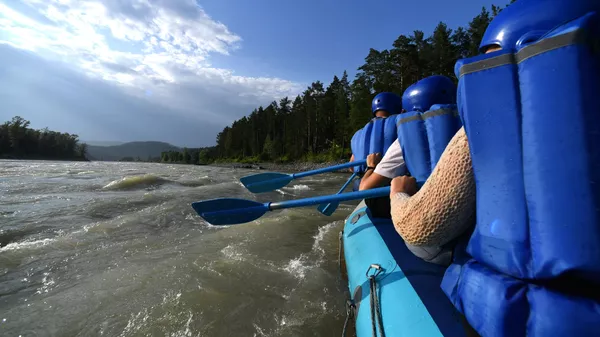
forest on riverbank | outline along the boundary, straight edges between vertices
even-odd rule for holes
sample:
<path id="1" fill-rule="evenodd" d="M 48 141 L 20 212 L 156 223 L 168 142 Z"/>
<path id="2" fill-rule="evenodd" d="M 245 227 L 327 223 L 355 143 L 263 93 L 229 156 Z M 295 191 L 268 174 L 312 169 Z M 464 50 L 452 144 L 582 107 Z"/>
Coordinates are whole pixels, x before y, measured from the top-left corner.
<path id="1" fill-rule="evenodd" d="M 393 43 L 391 49 L 381 50 L 370 49 L 354 80 L 350 81 L 345 71 L 341 77 L 335 76 L 328 86 L 319 81 L 313 82 L 303 93 L 292 99 L 286 97 L 265 107 L 261 106 L 218 133 L 216 150 L 204 153 L 203 162 L 249 162 L 273 161 L 277 162 L 304 161 L 318 162 L 343 160 L 350 157 L 350 140 L 355 131 L 363 127 L 371 117 L 371 102 L 376 93 L 388 91 L 401 95 L 408 86 L 425 77 L 433 75 L 445 75 L 456 81 L 454 66 L 458 59 L 476 55 L 483 35 L 492 18 L 503 9 L 493 4 L 489 11 L 486 7 L 465 26 L 452 30 L 443 22 L 439 23 L 430 37 L 418 29 L 409 35 L 400 35 Z M 176 154 L 169 154 L 166 158 L 175 158 Z M 196 156 L 189 161 L 195 163 Z M 181 151 L 179 156 L 186 156 Z"/>
<path id="2" fill-rule="evenodd" d="M 19 116 L 14 116 L 11 121 L 7 121 L 0 125 L 0 159 L 36 159 L 59 160 L 87 160 L 86 156 L 87 144 L 79 142 L 78 135 L 53 131 L 46 128 L 39 130 L 29 128 L 30 122 Z"/>

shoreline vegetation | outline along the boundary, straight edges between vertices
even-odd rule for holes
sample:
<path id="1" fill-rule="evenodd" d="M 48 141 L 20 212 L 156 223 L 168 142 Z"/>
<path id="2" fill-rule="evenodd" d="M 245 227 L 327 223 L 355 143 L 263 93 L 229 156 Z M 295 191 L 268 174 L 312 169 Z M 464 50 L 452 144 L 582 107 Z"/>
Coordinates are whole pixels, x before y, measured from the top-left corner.
<path id="1" fill-rule="evenodd" d="M 156 158 L 152 161 L 169 164 L 181 164 L 204 165 L 218 167 L 248 169 L 276 171 L 295 172 L 306 171 L 330 166 L 347 162 L 347 160 L 341 159 L 337 160 L 323 156 L 309 158 L 305 158 L 295 161 L 286 161 L 276 160 L 272 161 L 264 160 L 260 160 L 266 158 L 254 157 L 236 158 L 232 159 L 228 158 L 221 158 L 214 159 L 215 146 L 210 148 L 192 149 L 184 148 L 182 152 L 174 151 L 163 152 L 160 158 Z M 339 172 L 349 172 L 347 170 Z"/>
<path id="2" fill-rule="evenodd" d="M 210 166 L 230 168 L 248 169 L 283 172 L 301 172 L 323 168 L 347 162 L 348 161 L 337 161 L 333 162 L 324 162 L 320 163 L 310 162 L 274 163 L 276 162 L 264 162 L 253 164 L 243 164 L 232 162 L 213 163 L 207 165 Z M 344 173 L 351 174 L 347 169 L 331 172 L 334 173 Z"/>
<path id="3" fill-rule="evenodd" d="M 208 148 L 191 149 L 185 148 L 181 151 L 172 151 L 162 152 L 161 158 L 155 158 L 153 161 L 164 163 L 179 164 L 207 165 L 219 167 L 269 170 L 292 171 L 303 171 L 326 167 L 347 162 L 347 159 L 336 159 L 328 154 L 324 154 L 317 156 L 306 156 L 298 160 L 283 160 L 279 158 L 275 160 L 270 160 L 269 156 L 257 156 L 237 158 L 218 158 L 217 153 L 218 149 L 214 147 Z"/>
<path id="4" fill-rule="evenodd" d="M 87 144 L 83 143 L 79 143 L 78 135 L 53 131 L 46 128 L 39 130 L 29 128 L 30 122 L 19 116 L 14 116 L 11 121 L 7 121 L 0 125 L 0 159 L 48 160 L 88 161 L 86 156 L 87 148 Z"/>

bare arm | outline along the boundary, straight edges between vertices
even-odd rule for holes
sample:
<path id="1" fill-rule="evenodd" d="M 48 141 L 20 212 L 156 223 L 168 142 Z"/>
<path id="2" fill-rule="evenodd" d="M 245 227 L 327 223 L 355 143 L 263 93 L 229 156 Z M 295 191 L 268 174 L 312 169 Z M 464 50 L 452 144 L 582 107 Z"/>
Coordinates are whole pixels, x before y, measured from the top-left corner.
<path id="1" fill-rule="evenodd" d="M 383 186 L 390 183 L 391 179 L 385 177 L 375 172 L 375 168 L 381 161 L 381 154 L 375 153 L 371 154 L 367 157 L 367 167 L 369 167 L 366 171 L 362 178 L 360 183 L 359 190 L 365 190 Z"/>
<path id="2" fill-rule="evenodd" d="M 447 146 L 433 172 L 421 189 L 411 197 L 407 177 L 400 177 L 393 180 L 390 196 L 391 200 L 392 218 L 395 227 L 406 243 L 417 246 L 437 246 L 442 245 L 457 237 L 471 225 L 475 208 L 475 185 L 467 138 L 464 129 L 462 127 L 452 139 Z"/>
<path id="3" fill-rule="evenodd" d="M 377 167 L 373 170 L 370 170 L 366 172 L 361 181 L 360 190 L 370 189 L 389 185 L 390 181 L 395 177 L 406 173 L 406 167 L 401 147 L 399 142 L 397 139 L 387 150 L 383 158 L 377 157 L 372 158 L 372 164 L 367 166 Z"/>
<path id="4" fill-rule="evenodd" d="M 373 169 L 369 169 L 364 175 L 361 181 L 360 185 L 359 190 L 364 190 L 371 189 L 388 185 L 391 179 L 375 173 Z"/>

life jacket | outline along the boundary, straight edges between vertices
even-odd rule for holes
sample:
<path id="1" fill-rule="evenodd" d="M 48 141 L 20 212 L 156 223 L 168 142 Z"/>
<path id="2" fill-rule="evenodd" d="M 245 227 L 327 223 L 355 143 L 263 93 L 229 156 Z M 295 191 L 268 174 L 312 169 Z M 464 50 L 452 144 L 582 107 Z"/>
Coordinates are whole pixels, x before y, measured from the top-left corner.
<path id="1" fill-rule="evenodd" d="M 467 258 L 450 265 L 444 277 L 441 287 L 457 309 L 463 313 L 471 326 L 483 336 L 593 336 L 600 332 L 600 300 L 596 294 L 600 284 L 600 22 L 598 13 L 590 13 L 553 30 L 535 43 L 519 47 L 515 53 L 508 51 L 477 56 L 457 62 L 459 112 L 468 138 L 476 185 L 476 225 L 466 247 Z"/>
<path id="2" fill-rule="evenodd" d="M 418 184 L 422 185 L 427 179 L 435 167 L 447 145 L 452 138 L 461 127 L 462 123 L 458 115 L 457 106 L 454 104 L 436 104 L 431 107 L 429 111 L 424 112 L 414 111 L 408 112 L 400 115 L 397 121 L 397 125 L 398 139 L 400 143 L 407 168 L 411 175 L 416 179 Z"/>
<path id="3" fill-rule="evenodd" d="M 400 115 L 397 121 L 398 137 L 408 172 L 416 179 L 418 185 L 422 186 L 431 174 L 447 145 L 462 125 L 457 109 L 456 104 L 435 104 L 427 112 L 412 111 Z M 422 259 L 437 264 L 450 265 L 455 242 L 451 242 L 443 246 L 437 247 L 425 247 L 406 245 L 411 252 Z"/>
<path id="4" fill-rule="evenodd" d="M 356 161 L 366 159 L 367 156 L 372 153 L 379 153 L 383 156 L 387 150 L 397 138 L 396 119 L 398 115 L 392 115 L 386 118 L 376 117 L 372 119 L 361 129 L 356 132 L 352 138 L 351 143 L 351 147 L 355 162 Z M 354 172 L 361 174 L 366 170 L 366 165 L 362 165 L 354 167 Z"/>

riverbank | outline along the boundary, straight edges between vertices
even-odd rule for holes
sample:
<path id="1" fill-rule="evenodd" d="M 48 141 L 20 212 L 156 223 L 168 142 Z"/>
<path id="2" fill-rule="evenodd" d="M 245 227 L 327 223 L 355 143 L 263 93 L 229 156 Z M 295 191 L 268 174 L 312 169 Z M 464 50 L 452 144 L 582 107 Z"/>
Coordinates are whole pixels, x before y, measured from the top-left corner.
<path id="1" fill-rule="evenodd" d="M 210 166 L 231 168 L 257 169 L 262 170 L 284 172 L 297 172 L 313 170 L 328 167 L 335 165 L 346 163 L 346 161 L 335 161 L 333 162 L 316 163 L 310 162 L 277 163 L 269 162 L 262 162 L 254 164 L 247 164 L 231 162 L 229 163 L 217 163 L 209 164 Z M 339 173 L 348 173 L 347 169 L 336 171 Z"/>
<path id="2" fill-rule="evenodd" d="M 5 154 L 0 154 L 0 159 L 7 160 L 27 160 L 36 161 L 40 160 L 49 161 L 81 161 L 88 162 L 91 161 L 87 158 L 76 157 L 70 158 L 58 158 L 42 156 L 17 156 Z"/>
<path id="3" fill-rule="evenodd" d="M 270 171 L 287 172 L 299 172 L 319 169 L 345 163 L 347 161 L 334 161 L 330 162 L 325 162 L 321 163 L 307 162 L 278 163 L 270 162 L 263 162 L 252 164 L 233 162 L 224 162 L 207 164 L 206 166 L 220 167 L 225 168 L 233 168 L 250 169 Z M 34 157 L 26 157 L 28 158 L 10 156 L 0 155 L 0 159 L 9 160 L 36 160 L 59 161 L 82 161 L 91 162 L 89 161 L 104 162 L 100 160 L 93 160 L 78 158 L 56 158 Z M 336 173 L 349 173 L 348 169 L 344 169 L 333 172 Z M 166 163 L 171 164 L 190 165 L 192 164 L 178 163 Z M 117 162 L 130 163 L 129 161 L 119 161 Z"/>

